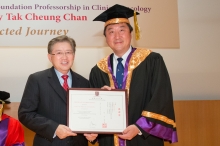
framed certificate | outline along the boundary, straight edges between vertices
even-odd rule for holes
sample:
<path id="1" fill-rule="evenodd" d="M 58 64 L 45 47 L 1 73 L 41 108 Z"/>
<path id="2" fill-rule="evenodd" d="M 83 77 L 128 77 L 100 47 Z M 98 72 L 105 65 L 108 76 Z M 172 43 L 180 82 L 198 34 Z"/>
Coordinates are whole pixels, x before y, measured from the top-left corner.
<path id="1" fill-rule="evenodd" d="M 69 88 L 68 92 L 67 105 L 67 123 L 71 130 L 76 133 L 104 133 L 109 134 L 122 133 L 127 126 L 127 90 L 123 89 L 117 89 L 109 90 L 93 88 Z"/>

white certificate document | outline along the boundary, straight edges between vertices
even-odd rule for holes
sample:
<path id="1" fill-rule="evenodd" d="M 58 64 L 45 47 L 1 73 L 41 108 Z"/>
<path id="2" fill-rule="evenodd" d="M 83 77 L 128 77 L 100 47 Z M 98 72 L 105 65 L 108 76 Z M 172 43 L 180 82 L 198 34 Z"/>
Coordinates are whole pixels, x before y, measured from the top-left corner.
<path id="1" fill-rule="evenodd" d="M 78 133 L 109 133 L 107 134 L 114 133 L 122 133 L 127 126 L 127 91 L 125 90 L 113 89 L 115 90 L 107 90 L 91 88 L 70 88 L 68 92 L 68 98 L 67 102 L 68 102 L 67 108 L 68 114 L 68 125 L 73 132 Z"/>

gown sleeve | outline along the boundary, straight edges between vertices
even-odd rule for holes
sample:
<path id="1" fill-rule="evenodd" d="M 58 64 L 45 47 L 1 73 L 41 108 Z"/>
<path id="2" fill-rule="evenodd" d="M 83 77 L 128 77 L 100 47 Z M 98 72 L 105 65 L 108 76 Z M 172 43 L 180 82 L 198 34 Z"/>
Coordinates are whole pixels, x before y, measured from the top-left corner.
<path id="1" fill-rule="evenodd" d="M 8 135 L 6 139 L 6 145 L 15 146 L 24 146 L 24 131 L 22 126 L 19 121 L 11 117 L 9 118 L 8 131 Z"/>
<path id="2" fill-rule="evenodd" d="M 141 128 L 141 129 L 147 133 L 171 142 L 172 143 L 177 142 L 177 136 L 175 120 L 173 104 L 172 88 L 171 87 L 170 78 L 167 69 L 163 60 L 162 56 L 158 54 L 156 54 L 154 58 L 153 56 L 146 64 L 148 69 L 150 67 L 151 72 L 150 75 L 151 79 L 150 94 L 150 100 L 148 104 L 147 104 L 142 112 L 141 117 L 137 120 L 136 125 Z"/>

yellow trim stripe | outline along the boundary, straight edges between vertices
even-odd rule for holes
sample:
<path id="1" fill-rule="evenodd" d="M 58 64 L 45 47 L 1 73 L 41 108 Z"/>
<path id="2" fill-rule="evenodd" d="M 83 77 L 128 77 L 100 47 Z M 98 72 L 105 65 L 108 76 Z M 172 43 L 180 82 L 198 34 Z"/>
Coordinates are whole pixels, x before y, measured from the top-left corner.
<path id="1" fill-rule="evenodd" d="M 114 134 L 114 146 L 119 146 L 119 139 L 117 135 L 118 134 Z"/>
<path id="2" fill-rule="evenodd" d="M 0 107 L 0 122 L 2 119 L 3 110 L 5 102 L 2 100 L 0 100 L 0 101 L 2 105 L 2 107 Z"/>
<path id="3" fill-rule="evenodd" d="M 105 26 L 110 25 L 108 24 L 121 23 L 130 23 L 128 19 L 124 18 L 114 18 L 112 19 L 111 19 L 107 21 L 106 20 Z"/>
<path id="4" fill-rule="evenodd" d="M 2 100 L 0 100 L 1 103 L 4 104 L 6 103 Z"/>
<path id="5" fill-rule="evenodd" d="M 128 67 L 128 74 L 126 84 L 125 90 L 126 88 L 129 96 L 130 82 L 131 84 L 131 82 L 133 70 L 142 62 L 144 61 L 147 56 L 151 53 L 151 50 L 147 49 L 137 48 L 133 53 L 130 59 Z"/>
<path id="6" fill-rule="evenodd" d="M 165 116 L 150 112 L 146 111 L 143 111 L 142 114 L 142 116 L 151 118 L 159 120 L 171 125 L 175 128 L 176 127 L 176 123 L 172 120 Z"/>

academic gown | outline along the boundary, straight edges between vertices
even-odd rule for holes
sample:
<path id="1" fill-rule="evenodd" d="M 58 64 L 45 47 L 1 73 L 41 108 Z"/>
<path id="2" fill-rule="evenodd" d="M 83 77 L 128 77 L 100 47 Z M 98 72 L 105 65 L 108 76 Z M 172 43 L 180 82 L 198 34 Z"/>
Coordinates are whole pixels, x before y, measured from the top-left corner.
<path id="1" fill-rule="evenodd" d="M 2 117 L 2 121 L 0 121 L 0 146 L 24 146 L 24 131 L 19 121 L 5 114 L 3 114 Z"/>
<path id="2" fill-rule="evenodd" d="M 172 93 L 171 84 L 168 72 L 162 57 L 160 54 L 151 51 L 146 49 L 137 49 L 133 48 L 129 60 L 127 60 L 127 68 L 125 65 L 125 73 L 126 79 L 124 88 L 128 90 L 128 125 L 135 124 L 139 128 L 143 135 L 137 135 L 131 140 L 126 141 L 127 146 L 163 146 L 165 141 L 173 142 L 177 142 L 177 137 L 175 119 L 173 104 L 173 100 Z M 89 79 L 90 83 L 93 88 L 100 88 L 105 85 L 118 87 L 114 81 L 113 70 L 113 53 L 98 62 L 97 65 L 92 68 Z M 99 146 L 111 146 L 118 145 L 114 143 L 113 135 L 109 134 L 100 134 L 98 137 Z"/>

